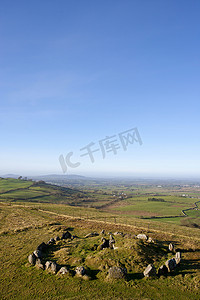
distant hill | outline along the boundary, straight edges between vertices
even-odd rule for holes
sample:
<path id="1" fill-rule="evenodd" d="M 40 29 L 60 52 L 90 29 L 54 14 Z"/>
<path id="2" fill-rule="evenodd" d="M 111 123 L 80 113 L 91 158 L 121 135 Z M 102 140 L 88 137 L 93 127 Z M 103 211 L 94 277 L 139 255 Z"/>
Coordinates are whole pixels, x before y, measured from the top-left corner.
<path id="1" fill-rule="evenodd" d="M 19 179 L 11 178 L 0 178 L 0 201 L 13 202 L 19 201 L 32 202 L 60 203 L 72 205 L 77 205 L 81 202 L 88 198 L 87 193 L 80 191 L 77 189 L 70 188 L 53 185 L 41 180 L 37 181 Z"/>

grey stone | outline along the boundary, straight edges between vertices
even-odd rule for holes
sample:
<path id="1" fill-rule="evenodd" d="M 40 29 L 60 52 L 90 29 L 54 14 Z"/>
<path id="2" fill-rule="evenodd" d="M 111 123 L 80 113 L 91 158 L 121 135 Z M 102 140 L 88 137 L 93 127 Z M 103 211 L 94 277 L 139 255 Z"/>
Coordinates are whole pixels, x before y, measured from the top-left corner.
<path id="1" fill-rule="evenodd" d="M 101 234 L 105 234 L 105 230 L 103 229 L 101 232 Z"/>
<path id="2" fill-rule="evenodd" d="M 147 235 L 143 234 L 138 234 L 137 237 L 138 239 L 147 240 L 148 239 Z"/>
<path id="3" fill-rule="evenodd" d="M 43 271 L 44 267 L 40 259 L 41 258 L 37 258 L 36 260 L 36 264 L 35 264 L 37 268 L 42 269 Z"/>
<path id="4" fill-rule="evenodd" d="M 59 241 L 60 239 L 59 235 L 58 237 L 57 235 L 54 239 L 55 241 Z"/>
<path id="5" fill-rule="evenodd" d="M 174 246 L 171 242 L 169 245 L 169 251 L 174 251 Z"/>
<path id="6" fill-rule="evenodd" d="M 53 261 L 46 261 L 45 265 L 45 269 L 48 270 L 50 269 L 52 262 Z"/>
<path id="7" fill-rule="evenodd" d="M 168 269 L 168 272 L 173 272 L 171 271 L 175 270 L 176 266 L 176 262 L 175 258 L 173 258 L 168 260 L 167 260 L 165 264 Z"/>
<path id="8" fill-rule="evenodd" d="M 59 271 L 58 273 L 64 275 L 68 273 L 69 273 L 69 272 L 66 267 L 62 267 Z"/>
<path id="9" fill-rule="evenodd" d="M 177 252 L 175 256 L 176 265 L 179 265 L 181 261 L 181 252 Z"/>
<path id="10" fill-rule="evenodd" d="M 163 276 L 167 275 L 168 271 L 168 267 L 167 269 L 166 265 L 162 265 L 158 270 L 158 276 Z"/>
<path id="11" fill-rule="evenodd" d="M 176 252 L 175 258 L 180 258 L 181 260 L 181 252 Z"/>
<path id="12" fill-rule="evenodd" d="M 28 256 L 28 260 L 30 264 L 35 265 L 36 261 L 36 257 L 34 253 L 33 253 Z"/>
<path id="13" fill-rule="evenodd" d="M 50 266 L 50 269 L 52 273 L 56 274 L 56 273 L 58 269 L 58 265 L 54 262 L 52 262 Z"/>
<path id="14" fill-rule="evenodd" d="M 143 273 L 145 277 L 151 277 L 156 275 L 156 270 L 153 264 L 149 264 Z"/>
<path id="15" fill-rule="evenodd" d="M 108 271 L 108 278 L 115 279 L 122 279 L 126 277 L 127 272 L 126 268 L 119 267 L 115 266 L 111 267 Z"/>
<path id="16" fill-rule="evenodd" d="M 76 270 L 75 270 L 77 275 L 79 275 L 83 276 L 86 272 L 85 268 L 82 266 L 78 267 L 77 266 Z"/>

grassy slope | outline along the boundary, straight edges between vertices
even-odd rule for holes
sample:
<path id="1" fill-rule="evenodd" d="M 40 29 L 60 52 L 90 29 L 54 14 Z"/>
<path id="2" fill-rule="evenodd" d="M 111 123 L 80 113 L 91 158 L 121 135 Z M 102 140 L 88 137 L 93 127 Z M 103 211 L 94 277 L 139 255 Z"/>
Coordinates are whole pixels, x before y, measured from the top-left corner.
<path id="1" fill-rule="evenodd" d="M 173 275 L 166 278 L 154 279 L 148 279 L 142 278 L 141 273 L 146 262 L 140 261 L 139 266 L 136 260 L 133 265 L 135 272 L 125 281 L 110 282 L 98 275 L 90 281 L 84 281 L 78 278 L 70 277 L 61 277 L 49 274 L 27 264 L 27 257 L 37 246 L 40 242 L 49 240 L 53 236 L 61 234 L 60 228 L 64 226 L 70 227 L 73 233 L 81 237 L 92 231 L 100 231 L 103 227 L 107 231 L 121 231 L 133 234 L 137 234 L 141 231 L 139 228 L 115 225 L 86 220 L 80 220 L 55 216 L 27 207 L 19 206 L 10 206 L 3 204 L 0 207 L 1 216 L 0 223 L 4 230 L 1 234 L 1 244 L 0 248 L 1 262 L 0 285 L 2 299 L 97 299 L 101 297 L 107 299 L 199 299 L 198 293 L 200 273 L 198 267 L 200 250 L 198 246 L 198 241 L 193 240 L 188 242 L 187 238 L 178 239 L 168 235 L 155 232 L 150 233 L 153 238 L 161 241 L 165 247 L 171 241 L 184 249 L 182 266 Z M 88 245 L 96 242 L 99 243 L 99 237 L 87 241 L 87 245 L 84 246 L 82 237 L 78 242 L 74 256 L 85 258 L 85 253 L 91 254 Z M 120 253 L 120 259 L 125 261 L 131 250 Z M 113 253 L 107 257 L 117 261 L 117 254 Z M 119 239 L 119 244 L 123 251 L 123 241 Z M 75 268 L 78 263 L 75 262 L 71 268 Z M 136 253 L 131 253 L 135 257 Z M 134 239 L 129 241 L 133 243 Z"/>

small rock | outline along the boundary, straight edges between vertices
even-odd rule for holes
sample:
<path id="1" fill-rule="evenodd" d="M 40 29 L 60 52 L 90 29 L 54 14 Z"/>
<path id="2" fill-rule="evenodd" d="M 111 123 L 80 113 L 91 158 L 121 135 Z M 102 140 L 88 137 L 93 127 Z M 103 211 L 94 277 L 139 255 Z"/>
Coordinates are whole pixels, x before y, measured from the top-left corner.
<path id="1" fill-rule="evenodd" d="M 68 231 L 67 231 L 63 233 L 61 239 L 71 239 L 71 237 L 72 237 L 70 232 Z"/>
<path id="2" fill-rule="evenodd" d="M 64 275 L 69 273 L 69 272 L 66 267 L 61 267 L 61 268 L 58 273 Z"/>
<path id="3" fill-rule="evenodd" d="M 151 277 L 156 275 L 156 270 L 153 264 L 149 264 L 143 273 L 145 277 Z"/>
<path id="4" fill-rule="evenodd" d="M 105 234 L 105 230 L 103 229 L 101 232 L 101 234 Z"/>
<path id="5" fill-rule="evenodd" d="M 147 240 L 148 239 L 147 235 L 143 234 L 138 234 L 137 237 L 138 239 Z"/>
<path id="6" fill-rule="evenodd" d="M 33 253 L 28 256 L 28 260 L 30 264 L 35 265 L 36 261 L 36 257 L 34 253 Z"/>
<path id="7" fill-rule="evenodd" d="M 123 236 L 123 233 L 121 232 L 115 232 L 114 234 L 115 236 L 119 235 Z"/>
<path id="8" fill-rule="evenodd" d="M 168 271 L 168 267 L 167 269 L 166 265 L 162 265 L 158 270 L 158 276 L 162 276 L 165 275 L 163 276 L 167 275 Z"/>
<path id="9" fill-rule="evenodd" d="M 108 271 L 108 278 L 117 279 L 122 279 L 126 277 L 127 272 L 126 268 L 119 267 L 113 266 L 115 267 L 111 267 Z"/>
<path id="10" fill-rule="evenodd" d="M 47 245 L 50 245 L 55 243 L 55 239 L 53 238 L 51 238 L 47 243 Z"/>
<path id="11" fill-rule="evenodd" d="M 77 267 L 75 271 L 77 275 L 83 276 L 86 272 L 85 268 L 82 266 L 78 267 Z"/>
<path id="12" fill-rule="evenodd" d="M 174 246 L 171 242 L 169 245 L 169 251 L 174 251 Z"/>
<path id="13" fill-rule="evenodd" d="M 165 264 L 168 269 L 168 273 L 169 272 L 173 271 L 176 267 L 176 262 L 175 258 L 174 258 L 167 260 Z"/>
<path id="14" fill-rule="evenodd" d="M 150 236 L 147 241 L 149 243 L 154 243 L 154 241 Z"/>
<path id="15" fill-rule="evenodd" d="M 55 241 L 59 241 L 60 239 L 59 235 L 58 237 L 57 235 L 54 239 Z"/>

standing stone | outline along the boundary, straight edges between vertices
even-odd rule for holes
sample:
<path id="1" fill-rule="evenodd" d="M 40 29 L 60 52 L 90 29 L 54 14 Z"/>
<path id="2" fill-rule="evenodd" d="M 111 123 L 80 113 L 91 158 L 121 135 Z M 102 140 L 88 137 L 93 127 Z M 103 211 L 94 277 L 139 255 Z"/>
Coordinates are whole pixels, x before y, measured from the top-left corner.
<path id="1" fill-rule="evenodd" d="M 28 260 L 30 264 L 35 265 L 36 261 L 36 257 L 34 253 L 33 253 L 28 256 Z"/>
<path id="2" fill-rule="evenodd" d="M 149 264 L 143 273 L 145 277 L 151 277 L 156 275 L 156 270 L 153 264 Z"/>
<path id="3" fill-rule="evenodd" d="M 174 251 L 174 246 L 171 242 L 169 245 L 169 251 L 172 251 L 170 252 Z"/>
<path id="4" fill-rule="evenodd" d="M 163 276 L 167 275 L 168 271 L 168 267 L 167 269 L 166 265 L 162 265 L 159 269 L 158 272 L 158 276 Z"/>
<path id="5" fill-rule="evenodd" d="M 113 266 L 115 267 L 111 267 L 108 271 L 108 278 L 115 279 L 122 279 L 126 277 L 127 272 L 126 268 L 119 267 Z"/>
<path id="6" fill-rule="evenodd" d="M 175 256 L 176 265 L 179 265 L 181 260 L 181 252 L 177 252 Z"/>
<path id="7" fill-rule="evenodd" d="M 167 260 L 165 264 L 168 269 L 168 272 L 172 272 L 176 267 L 176 262 L 175 258 L 171 258 L 173 259 L 169 259 L 168 262 Z"/>

